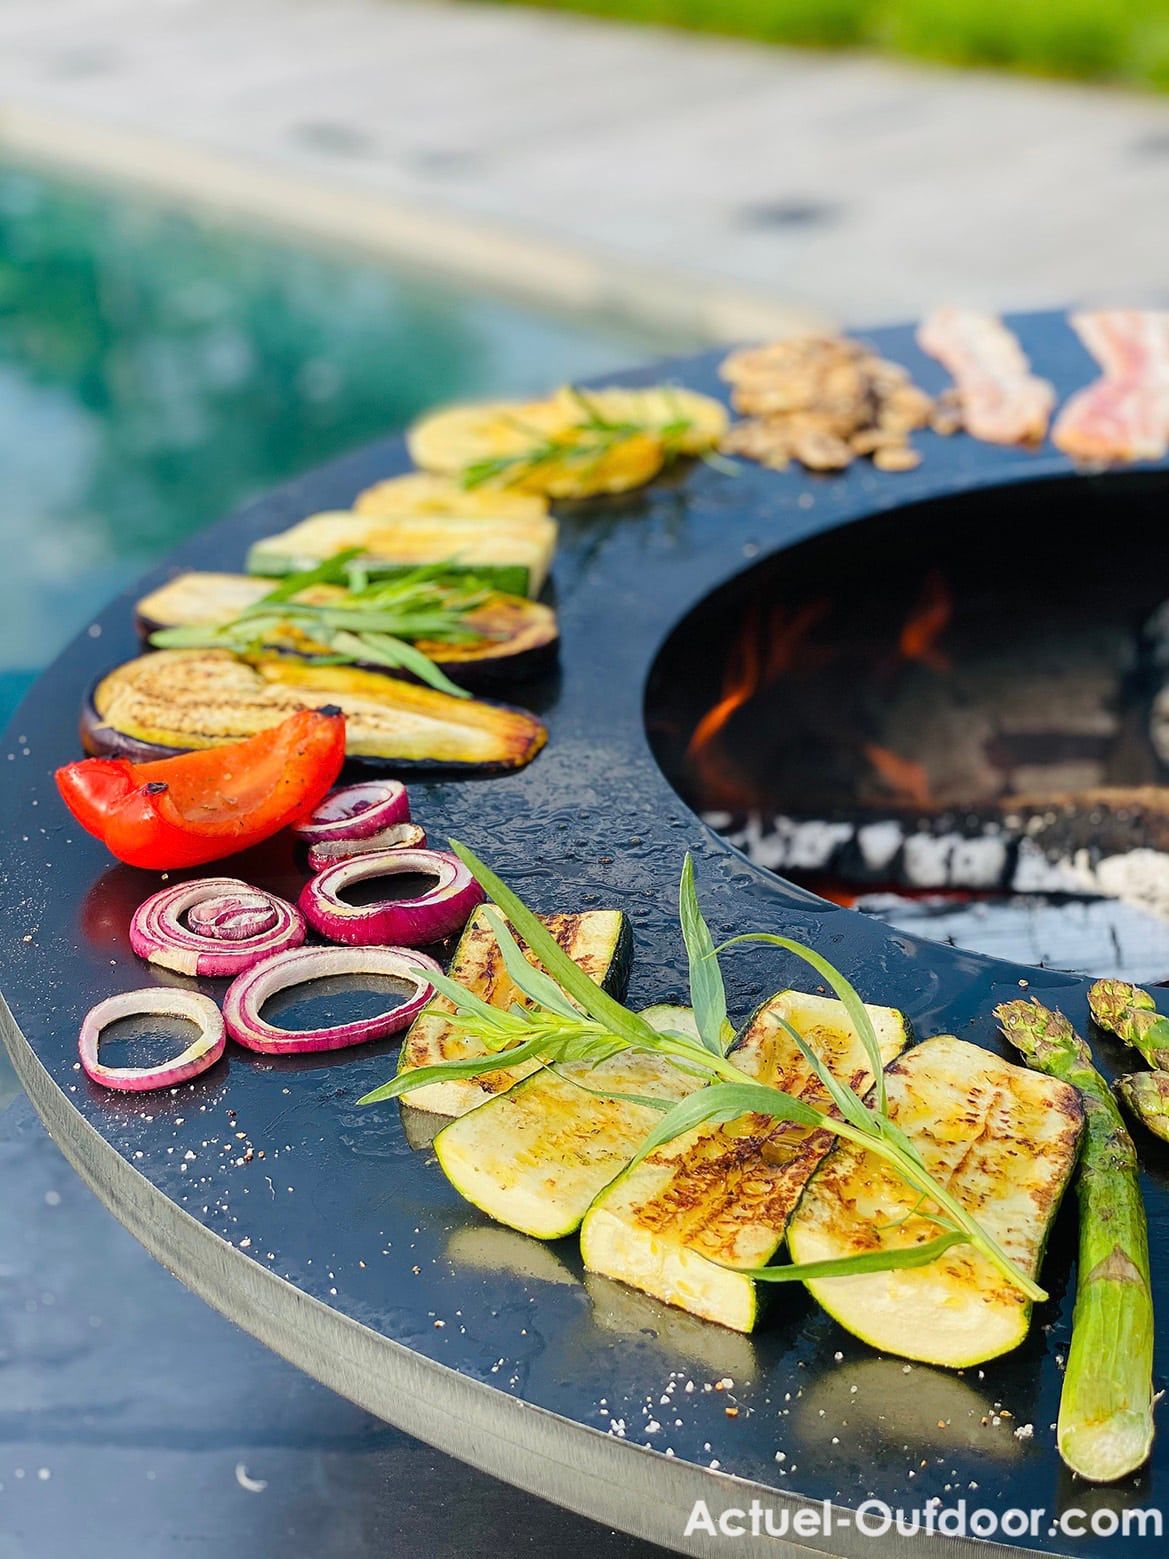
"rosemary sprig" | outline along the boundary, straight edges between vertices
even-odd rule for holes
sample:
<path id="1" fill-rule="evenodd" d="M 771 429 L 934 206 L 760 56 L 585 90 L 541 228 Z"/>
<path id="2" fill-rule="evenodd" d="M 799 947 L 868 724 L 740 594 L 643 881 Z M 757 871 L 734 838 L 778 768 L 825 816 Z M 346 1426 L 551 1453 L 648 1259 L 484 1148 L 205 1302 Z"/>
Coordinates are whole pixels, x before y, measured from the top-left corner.
<path id="1" fill-rule="evenodd" d="M 570 465 L 590 472 L 618 445 L 631 435 L 616 429 L 600 429 L 585 425 L 583 432 L 573 432 L 564 436 L 536 436 L 528 447 L 510 454 L 485 457 L 471 462 L 463 468 L 460 480 L 464 490 L 474 490 L 490 483 L 513 486 L 550 465 Z"/>
<path id="2" fill-rule="evenodd" d="M 510 978 L 532 1005 L 499 1010 L 445 976 L 433 975 L 434 987 L 452 1003 L 456 1026 L 482 1043 L 487 1055 L 405 1071 L 358 1102 L 373 1103 L 397 1097 L 436 1080 L 481 1075 L 531 1059 L 553 1066 L 575 1061 L 594 1066 L 627 1050 L 657 1055 L 710 1081 L 672 1106 L 658 1100 L 663 1116 L 641 1144 L 632 1165 L 689 1130 L 751 1114 L 829 1131 L 885 1160 L 920 1197 L 922 1213 L 940 1232 L 929 1244 L 845 1258 L 825 1275 L 788 1269 L 789 1278 L 768 1275 L 769 1281 L 913 1266 L 959 1243 L 969 1243 L 1030 1301 L 1046 1299 L 1045 1291 L 1023 1273 L 966 1208 L 929 1174 L 918 1151 L 887 1113 L 881 1051 L 866 1008 L 851 984 L 822 956 L 794 940 L 763 932 L 735 938 L 723 946 L 758 940 L 799 956 L 827 981 L 844 1004 L 868 1052 L 875 1083 L 873 1107 L 832 1074 L 825 1061 L 792 1029 L 793 1036 L 837 1108 L 834 1114 L 741 1072 L 728 1054 L 732 1040 L 716 950 L 698 905 L 689 857 L 684 865 L 679 896 L 681 922 L 690 962 L 698 1040 L 679 1032 L 662 1034 L 602 990 L 557 943 L 535 914 L 471 851 L 453 838 L 449 843 L 541 965 L 534 970 L 500 914 L 491 917 Z"/>
<path id="3" fill-rule="evenodd" d="M 568 392 L 580 410 L 580 420 L 553 434 L 530 426 L 517 417 L 509 419 L 512 426 L 532 440 L 524 449 L 472 461 L 462 469 L 460 481 L 468 491 L 494 482 L 508 487 L 539 473 L 545 467 L 559 464 L 579 468 L 584 474 L 592 470 L 619 445 L 635 437 L 650 435 L 662 441 L 667 457 L 675 455 L 678 442 L 692 425 L 679 406 L 676 418 L 664 424 L 607 418 L 593 399 L 580 387 L 569 385 Z"/>
<path id="4" fill-rule="evenodd" d="M 485 636 L 482 629 L 469 627 L 467 617 L 488 598 L 489 591 L 473 579 L 451 577 L 448 564 L 428 565 L 396 577 L 370 582 L 356 562 L 361 549 L 350 547 L 309 571 L 292 575 L 226 623 L 163 628 L 149 637 L 155 648 L 228 648 L 244 655 L 272 647 L 289 647 L 322 664 L 370 663 L 408 672 L 426 685 L 456 697 L 469 698 L 417 645 L 418 641 L 448 644 L 466 643 Z M 316 599 L 305 599 L 306 592 L 319 591 Z"/>

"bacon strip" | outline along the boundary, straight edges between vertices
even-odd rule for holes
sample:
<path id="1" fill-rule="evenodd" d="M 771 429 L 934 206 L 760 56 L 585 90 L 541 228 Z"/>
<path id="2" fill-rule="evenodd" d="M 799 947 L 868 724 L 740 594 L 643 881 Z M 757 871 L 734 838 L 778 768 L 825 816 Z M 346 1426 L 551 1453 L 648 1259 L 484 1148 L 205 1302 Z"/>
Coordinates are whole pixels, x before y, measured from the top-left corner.
<path id="1" fill-rule="evenodd" d="M 1096 464 L 1161 459 L 1169 450 L 1169 312 L 1113 310 L 1073 315 L 1070 323 L 1102 368 L 1102 377 L 1071 397 L 1059 415 L 1053 433 L 1054 444 L 1075 459 Z"/>
<path id="2" fill-rule="evenodd" d="M 916 333 L 919 346 L 945 366 L 955 380 L 964 426 L 974 436 L 988 442 L 1007 444 L 1040 441 L 1045 436 L 1055 400 L 1053 385 L 1031 374 L 1029 363 L 1015 335 L 995 316 L 949 305 L 933 311 L 922 323 Z"/>

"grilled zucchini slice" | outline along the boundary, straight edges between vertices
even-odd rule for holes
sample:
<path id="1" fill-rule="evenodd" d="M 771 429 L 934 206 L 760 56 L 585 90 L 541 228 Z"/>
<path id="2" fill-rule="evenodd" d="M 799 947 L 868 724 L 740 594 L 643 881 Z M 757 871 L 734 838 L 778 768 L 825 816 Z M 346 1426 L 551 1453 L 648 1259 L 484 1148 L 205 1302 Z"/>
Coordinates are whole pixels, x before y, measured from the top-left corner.
<path id="1" fill-rule="evenodd" d="M 603 1191 L 584 1218 L 581 1235 L 585 1265 L 698 1315 L 745 1332 L 755 1327 L 759 1308 L 755 1281 L 728 1268 L 757 1267 L 771 1261 L 782 1242 L 789 1219 L 811 1175 L 833 1142 L 831 1133 L 748 1114 L 724 1125 L 699 1127 L 652 1153 Z M 737 1039 L 732 1058 L 744 1072 L 826 1109 L 830 1100 L 781 1022 L 786 1019 L 828 1062 L 834 1073 L 862 1092 L 872 1084 L 867 1053 L 840 1001 L 786 990 L 759 1006 Z M 884 1059 L 898 1055 L 908 1040 L 906 1019 L 892 1008 L 869 1007 Z"/>
<path id="2" fill-rule="evenodd" d="M 665 440 L 656 427 L 627 425 L 608 431 L 596 429 L 582 401 L 568 390 L 540 403 L 492 402 L 452 406 L 431 413 L 409 428 L 407 439 L 409 451 L 418 465 L 432 471 L 465 477 L 472 474 L 479 485 L 558 498 L 584 498 L 604 493 L 619 493 L 648 482 L 659 472 L 667 453 Z"/>
<path id="3" fill-rule="evenodd" d="M 249 573 L 272 576 L 309 570 L 346 548 L 361 547 L 363 564 L 369 574 L 392 574 L 425 565 L 450 563 L 452 573 L 467 573 L 507 594 L 537 596 L 546 580 L 556 548 L 557 524 L 550 516 L 510 517 L 488 521 L 476 516 L 440 515 L 380 517 L 346 511 L 315 514 L 277 535 L 256 542 L 249 551 L 246 566 Z"/>
<path id="4" fill-rule="evenodd" d="M 675 1102 L 706 1081 L 703 1075 L 684 1073 L 661 1056 L 630 1054 L 616 1056 L 596 1066 L 572 1062 L 556 1068 L 543 1068 L 449 1124 L 434 1138 L 434 1151 L 447 1178 L 467 1200 L 501 1224 L 540 1239 L 557 1239 L 573 1233 L 596 1196 L 622 1170 L 661 1115 L 651 1106 L 597 1094 L 605 1089 Z M 656 1027 L 693 1030 L 693 1013 L 664 1006 L 642 1014 Z"/>
<path id="5" fill-rule="evenodd" d="M 452 477 L 415 471 L 379 482 L 361 492 L 352 504 L 354 512 L 382 519 L 434 515 L 473 518 L 486 523 L 503 520 L 540 518 L 548 513 L 548 501 L 540 495 L 494 490 L 468 490 Z"/>
<path id="6" fill-rule="evenodd" d="M 453 696 L 381 673 L 345 666 L 317 666 L 285 656 L 237 656 L 226 650 L 163 650 L 129 661 L 97 681 L 82 716 L 82 737 L 88 751 L 142 761 L 244 739 L 276 725 L 299 709 L 337 705 L 346 713 L 347 757 L 405 768 L 497 770 L 523 767 L 541 750 L 548 736 L 541 722 L 523 710 Z"/>
<path id="7" fill-rule="evenodd" d="M 886 1070 L 889 1113 L 919 1150 L 928 1170 L 955 1194 L 1028 1276 L 1038 1274 L 1047 1237 L 1075 1164 L 1084 1115 L 1076 1089 L 1006 1061 L 975 1045 L 947 1035 L 920 1044 Z M 848 1331 L 882 1351 L 933 1364 L 955 1367 L 975 1366 L 1009 1351 L 1023 1341 L 1030 1323 L 1031 1303 L 970 1245 L 958 1245 L 927 1266 L 808 1282 L 809 1291 Z M 851 1143 L 839 1143 L 812 1180 L 788 1229 L 791 1260 L 810 1262 L 919 1243 L 936 1235 L 936 1226 L 913 1214 L 918 1198 L 890 1167 Z"/>
<path id="8" fill-rule="evenodd" d="M 534 446 L 562 435 L 579 417 L 579 412 L 567 413 L 550 400 L 532 401 L 487 401 L 451 404 L 426 413 L 409 427 L 406 437 L 409 452 L 416 465 L 428 472 L 455 477 L 480 461 L 523 455 Z"/>
<path id="9" fill-rule="evenodd" d="M 632 944 L 628 921 L 621 910 L 594 910 L 576 914 L 540 916 L 561 947 L 604 989 L 620 1000 L 629 980 Z M 497 941 L 482 906 L 474 912 L 456 948 L 448 970 L 449 976 L 493 1005 L 505 1009 L 517 1002 L 528 1003 L 507 975 Z M 453 1008 L 447 998 L 436 995 L 410 1027 L 399 1053 L 398 1072 L 486 1053 L 478 1042 L 454 1031 L 447 1018 Z M 532 1061 L 470 1079 L 454 1079 L 425 1085 L 407 1096 L 410 1106 L 445 1116 L 461 1116 L 539 1068 L 539 1062 Z"/>
<path id="10" fill-rule="evenodd" d="M 555 614 L 550 607 L 524 597 L 493 593 L 463 616 L 465 627 L 478 636 L 457 643 L 417 640 L 417 648 L 466 687 L 503 677 L 531 675 L 549 664 L 555 655 L 558 632 Z M 160 629 L 175 627 L 215 627 L 229 623 L 272 591 L 272 581 L 251 575 L 211 572 L 189 572 L 178 575 L 137 602 L 136 614 L 139 631 L 143 638 Z M 300 630 L 270 634 L 264 649 L 307 657 L 329 655 L 328 646 L 314 643 Z M 298 600 L 321 605 L 346 598 L 346 592 L 335 585 L 319 585 L 303 591 Z"/>

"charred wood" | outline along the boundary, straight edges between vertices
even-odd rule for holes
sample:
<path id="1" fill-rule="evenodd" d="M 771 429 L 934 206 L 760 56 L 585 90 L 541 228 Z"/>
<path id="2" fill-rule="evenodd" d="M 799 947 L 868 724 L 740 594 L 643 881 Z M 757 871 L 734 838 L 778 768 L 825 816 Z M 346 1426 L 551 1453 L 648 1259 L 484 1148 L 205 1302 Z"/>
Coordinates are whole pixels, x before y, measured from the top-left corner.
<path id="1" fill-rule="evenodd" d="M 961 809 L 931 811 L 891 808 L 818 818 L 777 813 L 706 812 L 705 820 L 758 865 L 786 874 L 826 873 L 857 886 L 880 884 L 916 889 L 947 889 L 1099 895 L 1149 905 L 1169 916 L 1169 787 L 1101 788 L 1053 797 L 1017 796 Z"/>

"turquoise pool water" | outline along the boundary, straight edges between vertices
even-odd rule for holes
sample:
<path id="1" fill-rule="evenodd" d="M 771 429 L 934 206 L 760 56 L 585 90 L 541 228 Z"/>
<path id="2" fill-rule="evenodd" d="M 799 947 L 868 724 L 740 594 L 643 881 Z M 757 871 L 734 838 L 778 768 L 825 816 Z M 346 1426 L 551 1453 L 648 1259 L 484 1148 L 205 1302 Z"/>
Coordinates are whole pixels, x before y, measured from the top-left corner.
<path id="1" fill-rule="evenodd" d="M 405 422 L 431 403 L 462 396 L 526 392 L 689 346 L 602 320 L 564 318 L 441 285 L 350 254 L 326 254 L 109 190 L 87 188 L 0 163 L 0 545 L 5 553 L 0 598 L 0 724 L 32 677 L 105 599 L 183 536 L 260 490 Z"/>

